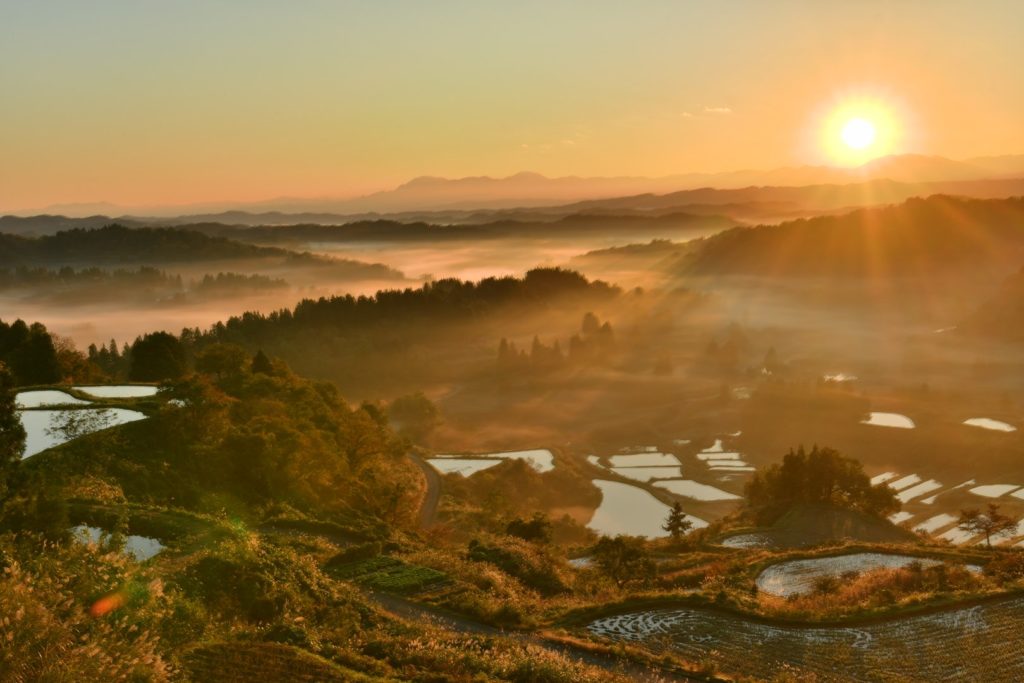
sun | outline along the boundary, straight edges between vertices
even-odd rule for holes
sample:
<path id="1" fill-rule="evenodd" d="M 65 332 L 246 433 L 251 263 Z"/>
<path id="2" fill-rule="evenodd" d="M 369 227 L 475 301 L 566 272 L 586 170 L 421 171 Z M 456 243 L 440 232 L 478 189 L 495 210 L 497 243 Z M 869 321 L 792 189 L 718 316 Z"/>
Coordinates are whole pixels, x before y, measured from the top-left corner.
<path id="1" fill-rule="evenodd" d="M 844 143 L 849 147 L 856 150 L 863 150 L 869 147 L 875 142 L 876 136 L 876 127 L 872 122 L 864 118 L 857 117 L 849 120 L 843 127 L 841 133 L 841 137 Z"/>
<path id="2" fill-rule="evenodd" d="M 904 147 L 906 134 L 910 123 L 909 114 L 901 99 L 892 92 L 847 90 L 836 93 L 817 110 L 812 124 L 808 129 L 810 145 L 814 148 L 814 156 L 834 165 L 845 167 L 860 166 L 876 158 L 900 152 Z"/>

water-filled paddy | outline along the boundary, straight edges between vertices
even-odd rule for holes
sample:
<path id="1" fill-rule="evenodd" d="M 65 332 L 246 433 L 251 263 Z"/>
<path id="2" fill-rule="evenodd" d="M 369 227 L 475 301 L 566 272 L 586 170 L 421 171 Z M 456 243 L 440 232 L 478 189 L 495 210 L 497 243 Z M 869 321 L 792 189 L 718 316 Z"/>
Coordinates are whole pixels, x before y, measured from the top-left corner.
<path id="1" fill-rule="evenodd" d="M 75 389 L 96 398 L 137 398 L 150 397 L 156 395 L 158 391 L 158 387 L 154 386 L 136 385 L 104 385 L 102 386 L 76 386 Z"/>
<path id="2" fill-rule="evenodd" d="M 817 580 L 823 577 L 839 577 L 848 571 L 860 573 L 882 568 L 897 568 L 904 567 L 916 562 L 924 566 L 934 566 L 942 563 L 937 560 L 906 555 L 897 555 L 877 553 L 855 553 L 833 557 L 823 557 L 783 562 L 766 567 L 756 579 L 756 584 L 759 590 L 768 594 L 784 597 L 804 594 L 813 591 Z M 967 566 L 973 571 L 981 571 L 978 566 Z"/>
<path id="3" fill-rule="evenodd" d="M 27 435 L 25 450 L 23 456 L 27 458 L 45 450 L 66 442 L 72 438 L 118 425 L 145 419 L 146 415 L 137 411 L 117 408 L 110 409 L 28 410 L 18 411 Z"/>
<path id="4" fill-rule="evenodd" d="M 665 537 L 669 534 L 661 527 L 668 515 L 669 507 L 642 488 L 623 483 L 605 480 L 593 480 L 594 485 L 601 489 L 602 501 L 587 526 L 600 534 L 613 536 L 620 534 L 636 535 L 651 538 Z M 706 527 L 708 522 L 687 514 L 687 519 L 691 521 L 694 529 Z"/>
<path id="5" fill-rule="evenodd" d="M 995 431 L 1008 432 L 1016 431 L 1016 427 L 1004 422 L 988 418 L 971 418 L 964 421 L 962 424 Z"/>
<path id="6" fill-rule="evenodd" d="M 682 476 L 682 472 L 680 467 L 656 467 L 620 467 L 610 468 L 618 475 L 641 482 L 647 482 L 653 479 L 664 479 L 677 478 Z"/>
<path id="7" fill-rule="evenodd" d="M 934 480 L 928 480 L 907 488 L 898 493 L 896 497 L 903 503 L 907 503 L 913 499 L 921 496 L 941 488 L 942 484 Z"/>
<path id="8" fill-rule="evenodd" d="M 129 535 L 125 537 L 124 550 L 125 554 L 131 555 L 138 561 L 144 561 L 156 555 L 164 549 L 164 545 L 158 540 L 154 538 L 136 535 Z M 81 542 L 94 544 L 100 542 L 105 530 L 90 526 L 80 525 L 73 528 L 72 532 L 75 539 Z"/>
<path id="9" fill-rule="evenodd" d="M 543 473 L 554 469 L 554 456 L 550 450 L 544 449 L 536 449 L 532 450 L 515 451 L 479 454 L 477 457 L 481 458 L 496 459 L 517 459 L 526 461 L 536 470 Z M 451 459 L 464 458 L 466 455 L 444 455 L 438 454 L 435 459 Z M 432 465 L 434 459 L 430 459 Z"/>
<path id="10" fill-rule="evenodd" d="M 742 497 L 717 488 L 691 480 L 678 480 L 657 481 L 654 485 L 681 496 L 703 501 L 737 500 Z"/>
<path id="11" fill-rule="evenodd" d="M 772 547 L 776 544 L 768 535 L 760 533 L 736 534 L 723 539 L 719 542 L 722 546 L 734 548 L 765 548 Z"/>
<path id="12" fill-rule="evenodd" d="M 89 405 L 88 401 L 82 400 L 74 397 L 62 391 L 54 390 L 35 390 L 31 391 L 24 391 L 16 393 L 16 404 L 18 408 L 35 408 L 52 406 L 75 405 Z"/>
<path id="13" fill-rule="evenodd" d="M 985 485 L 979 486 L 969 489 L 969 492 L 975 495 L 990 498 L 998 498 L 1021 487 L 1019 485 L 1003 484 L 994 484 L 992 485 Z"/>
<path id="14" fill-rule="evenodd" d="M 862 421 L 862 424 L 894 428 L 909 429 L 915 428 L 915 423 L 909 417 L 897 413 L 881 412 L 871 412 L 868 419 Z"/>
<path id="15" fill-rule="evenodd" d="M 950 514 L 943 513 L 932 517 L 920 524 L 914 527 L 914 531 L 922 531 L 929 534 L 933 533 L 956 522 L 958 518 Z"/>
<path id="16" fill-rule="evenodd" d="M 778 625 L 712 611 L 689 608 L 668 608 L 615 615 L 595 620 L 586 627 L 593 633 L 620 641 L 642 643 L 657 651 L 674 651 L 693 661 L 701 661 L 712 655 L 724 671 L 769 679 L 788 665 L 817 674 L 819 681 L 1009 681 L 1024 680 L 1024 633 L 1019 626 L 1024 622 L 1024 598 L 1014 598 L 999 602 L 848 627 L 806 627 Z"/>
<path id="17" fill-rule="evenodd" d="M 427 461 L 430 465 L 443 474 L 459 474 L 465 477 L 469 476 L 499 464 L 503 461 L 499 459 L 476 459 L 449 457 L 429 458 Z"/>
<path id="18" fill-rule="evenodd" d="M 704 461 L 717 460 L 736 460 L 740 459 L 740 453 L 736 452 L 729 452 L 716 451 L 712 452 L 704 452 L 698 453 L 696 457 L 700 460 Z"/>
<path id="19" fill-rule="evenodd" d="M 680 466 L 680 461 L 673 454 L 657 452 L 646 452 L 644 453 L 625 455 L 614 455 L 609 458 L 612 467 L 648 467 L 671 466 Z"/>
<path id="20" fill-rule="evenodd" d="M 915 474 L 911 474 L 889 483 L 888 486 L 893 489 L 898 491 L 921 482 L 921 478 Z"/>
<path id="21" fill-rule="evenodd" d="M 896 477 L 896 473 L 892 472 L 885 472 L 871 478 L 870 482 L 873 486 L 876 485 L 887 482 Z"/>

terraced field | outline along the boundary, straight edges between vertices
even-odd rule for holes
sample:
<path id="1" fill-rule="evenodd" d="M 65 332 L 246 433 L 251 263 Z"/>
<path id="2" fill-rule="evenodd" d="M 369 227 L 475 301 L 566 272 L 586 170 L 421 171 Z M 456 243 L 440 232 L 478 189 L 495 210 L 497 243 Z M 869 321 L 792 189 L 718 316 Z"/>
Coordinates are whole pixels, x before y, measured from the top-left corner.
<path id="1" fill-rule="evenodd" d="M 839 577 L 848 572 L 859 573 L 882 568 L 901 568 L 916 562 L 926 567 L 941 564 L 941 560 L 905 555 L 874 553 L 854 553 L 832 557 L 823 557 L 781 562 L 767 567 L 758 577 L 756 581 L 759 590 L 774 595 L 786 597 L 807 593 L 813 591 L 817 580 L 823 577 Z M 981 568 L 976 565 L 966 565 L 967 570 L 980 572 Z"/>
<path id="2" fill-rule="evenodd" d="M 1024 680 L 1024 598 L 1010 598 L 1003 601 L 849 627 L 810 627 L 786 626 L 752 620 L 720 612 L 691 608 L 669 608 L 634 612 L 600 618 L 586 626 L 591 633 L 614 640 L 642 644 L 658 652 L 673 651 L 695 661 L 716 659 L 724 672 L 769 677 L 787 666 L 817 674 L 820 681 L 965 681 L 988 682 Z"/>

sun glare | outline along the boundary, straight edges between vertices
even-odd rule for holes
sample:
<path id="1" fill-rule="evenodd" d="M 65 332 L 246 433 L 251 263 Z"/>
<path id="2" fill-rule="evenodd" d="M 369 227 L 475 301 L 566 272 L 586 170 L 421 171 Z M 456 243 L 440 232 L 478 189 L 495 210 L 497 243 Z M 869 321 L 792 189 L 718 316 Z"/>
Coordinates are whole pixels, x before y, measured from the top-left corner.
<path id="1" fill-rule="evenodd" d="M 874 124 L 866 119 L 860 118 L 852 118 L 844 126 L 841 133 L 842 140 L 845 144 L 854 149 L 860 150 L 869 147 L 875 141 L 876 131 Z"/>
<path id="2" fill-rule="evenodd" d="M 829 102 L 823 104 L 817 116 L 815 146 L 825 162 L 842 166 L 856 166 L 882 156 L 897 153 L 903 148 L 908 115 L 897 96 L 879 91 L 871 93 L 846 91 L 838 94 Z"/>

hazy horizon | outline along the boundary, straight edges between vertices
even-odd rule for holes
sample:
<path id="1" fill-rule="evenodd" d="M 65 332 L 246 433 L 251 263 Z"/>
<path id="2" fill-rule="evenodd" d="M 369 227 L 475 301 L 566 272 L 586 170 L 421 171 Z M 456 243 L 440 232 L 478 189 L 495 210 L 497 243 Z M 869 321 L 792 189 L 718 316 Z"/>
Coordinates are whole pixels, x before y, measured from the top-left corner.
<path id="1" fill-rule="evenodd" d="M 1024 56 L 1015 28 L 1024 21 L 1024 6 L 993 0 L 981 4 L 863 2 L 835 11 L 832 3 L 719 4 L 713 7 L 652 2 L 628 10 L 609 4 L 501 7 L 449 2 L 429 6 L 317 3 L 301 13 L 262 3 L 179 3 L 166 7 L 138 7 L 115 2 L 3 6 L 0 21 L 7 29 L 0 58 L 20 68 L 0 71 L 0 85 L 8 95 L 0 137 L 0 211 L 24 211 L 62 204 L 99 202 L 142 207 L 262 201 L 282 197 L 356 197 L 392 188 L 418 176 L 503 177 L 527 170 L 551 177 L 647 177 L 826 164 L 850 167 L 886 154 L 914 153 L 964 159 L 1024 149 L 1024 100 L 1015 67 Z M 833 118 L 870 115 L 883 122 L 875 145 L 858 153 L 831 147 Z M 949 84 L 972 85 L 968 98 Z"/>

